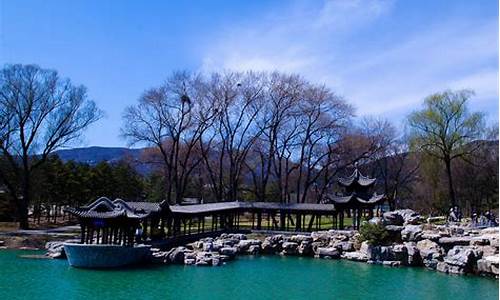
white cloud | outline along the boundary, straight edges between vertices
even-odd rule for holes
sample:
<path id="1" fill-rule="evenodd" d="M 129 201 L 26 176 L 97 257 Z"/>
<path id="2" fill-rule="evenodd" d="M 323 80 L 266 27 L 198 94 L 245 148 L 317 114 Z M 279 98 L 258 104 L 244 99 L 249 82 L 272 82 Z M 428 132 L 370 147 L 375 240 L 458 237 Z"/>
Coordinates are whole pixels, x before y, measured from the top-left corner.
<path id="1" fill-rule="evenodd" d="M 311 8 L 308 2 L 298 2 L 277 12 L 270 12 L 261 19 L 256 19 L 244 24 L 235 26 L 222 33 L 214 43 L 206 48 L 202 69 L 206 71 L 223 69 L 242 70 L 274 70 L 299 73 L 313 81 L 326 84 L 357 107 L 359 115 L 376 114 L 388 116 L 397 112 L 399 118 L 407 112 L 417 107 L 423 98 L 430 93 L 446 89 L 472 88 L 477 92 L 473 104 L 477 103 L 480 108 L 492 107 L 498 115 L 498 41 L 497 20 L 475 20 L 468 22 L 452 16 L 437 23 L 419 27 L 418 31 L 376 36 L 366 36 L 366 30 L 383 23 L 393 12 L 395 6 L 393 1 L 356 1 L 324 1 L 321 6 Z"/>

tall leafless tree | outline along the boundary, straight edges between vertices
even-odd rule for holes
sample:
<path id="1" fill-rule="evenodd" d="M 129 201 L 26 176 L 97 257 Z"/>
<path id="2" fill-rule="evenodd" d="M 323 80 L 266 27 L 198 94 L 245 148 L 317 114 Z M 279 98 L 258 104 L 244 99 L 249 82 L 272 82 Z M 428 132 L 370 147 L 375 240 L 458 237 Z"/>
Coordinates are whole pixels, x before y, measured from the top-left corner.
<path id="1" fill-rule="evenodd" d="M 7 186 L 13 199 L 16 203 L 21 228 L 28 228 L 28 209 L 31 199 L 33 172 L 42 165 L 53 151 L 77 140 L 85 129 L 100 118 L 102 114 L 98 109 L 93 101 L 89 100 L 84 86 L 75 86 L 67 79 L 60 78 L 56 71 L 43 69 L 35 65 L 7 65 L 0 72 L 0 148 L 3 159 L 7 161 L 12 176 L 8 176 L 5 169 L 0 169 L 0 175 Z"/>
<path id="2" fill-rule="evenodd" d="M 144 143 L 155 147 L 159 152 L 165 165 L 165 169 L 167 188 L 167 202 L 180 203 L 184 196 L 189 177 L 192 171 L 202 162 L 202 158 L 193 154 L 200 145 L 201 139 L 204 133 L 210 126 L 215 116 L 215 111 L 212 105 L 206 102 L 205 88 L 200 76 L 189 74 L 185 72 L 179 72 L 173 74 L 163 85 L 146 91 L 140 99 L 138 105 L 127 107 L 124 116 L 125 124 L 122 130 L 122 135 L 129 140 L 130 144 Z"/>

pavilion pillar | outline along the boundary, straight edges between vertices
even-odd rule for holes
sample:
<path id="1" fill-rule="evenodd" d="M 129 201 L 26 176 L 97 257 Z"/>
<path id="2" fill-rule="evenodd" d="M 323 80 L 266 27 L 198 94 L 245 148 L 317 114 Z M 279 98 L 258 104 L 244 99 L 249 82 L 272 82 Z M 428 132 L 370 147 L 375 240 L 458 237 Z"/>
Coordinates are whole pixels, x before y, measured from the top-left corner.
<path id="1" fill-rule="evenodd" d="M 200 218 L 201 226 L 201 231 L 203 234 L 205 227 L 205 217 L 204 215 L 200 217 L 201 219 Z"/>
<path id="2" fill-rule="evenodd" d="M 257 230 L 261 230 L 262 216 L 262 215 L 261 211 L 258 211 L 257 214 Z"/>
<path id="3" fill-rule="evenodd" d="M 102 234 L 101 243 L 103 244 L 107 244 L 107 236 L 108 232 L 107 227 L 106 227 L 102 229 Z"/>
<path id="4" fill-rule="evenodd" d="M 296 231 L 300 231 L 301 229 L 302 220 L 301 219 L 301 215 L 300 213 L 296 213 Z"/>
<path id="5" fill-rule="evenodd" d="M 361 228 L 360 227 L 360 225 L 362 217 L 362 209 L 360 208 L 358 208 L 357 217 L 357 229 Z"/>
<path id="6" fill-rule="evenodd" d="M 84 244 L 85 238 L 85 225 L 80 221 L 81 232 L 80 243 L 83 244 Z"/>
<path id="7" fill-rule="evenodd" d="M 225 223 L 226 215 L 223 213 L 222 212 L 219 216 L 220 220 L 219 218 L 219 226 L 220 230 L 224 230 L 225 228 Z"/>
<path id="8" fill-rule="evenodd" d="M 280 230 L 284 230 L 285 228 L 286 216 L 284 210 L 280 210 L 279 212 L 280 218 Z"/>
<path id="9" fill-rule="evenodd" d="M 288 212 L 285 217 L 286 219 L 286 231 L 290 230 L 289 229 L 290 221 L 290 215 Z"/>
<path id="10" fill-rule="evenodd" d="M 340 212 L 339 219 L 339 227 L 340 229 L 344 229 L 344 211 L 343 208 Z"/>
<path id="11" fill-rule="evenodd" d="M 165 234 L 165 221 L 163 217 L 161 217 L 160 220 L 160 230 L 162 237 L 163 237 L 167 236 Z"/>
<path id="12" fill-rule="evenodd" d="M 241 214 L 238 210 L 237 215 L 237 229 L 240 230 L 240 220 L 241 222 L 240 218 Z"/>

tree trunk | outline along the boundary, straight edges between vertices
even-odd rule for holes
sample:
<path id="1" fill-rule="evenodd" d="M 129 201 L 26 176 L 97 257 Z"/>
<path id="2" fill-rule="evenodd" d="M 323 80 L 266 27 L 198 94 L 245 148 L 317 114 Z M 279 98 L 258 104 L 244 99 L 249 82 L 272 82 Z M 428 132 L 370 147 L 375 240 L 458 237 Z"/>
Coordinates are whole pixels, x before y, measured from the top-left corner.
<path id="1" fill-rule="evenodd" d="M 452 177 L 451 164 L 451 159 L 447 158 L 445 158 L 446 171 L 448 179 L 449 196 L 450 196 L 451 205 L 453 208 L 456 204 L 456 199 L 454 190 L 453 185 Z"/>
<path id="2" fill-rule="evenodd" d="M 29 173 L 28 175 L 26 171 L 23 177 L 22 194 L 22 199 L 17 199 L 18 207 L 18 211 L 19 223 L 20 229 L 28 229 L 29 227 L 28 216 L 28 205 L 30 202 L 30 192 L 31 192 Z"/>

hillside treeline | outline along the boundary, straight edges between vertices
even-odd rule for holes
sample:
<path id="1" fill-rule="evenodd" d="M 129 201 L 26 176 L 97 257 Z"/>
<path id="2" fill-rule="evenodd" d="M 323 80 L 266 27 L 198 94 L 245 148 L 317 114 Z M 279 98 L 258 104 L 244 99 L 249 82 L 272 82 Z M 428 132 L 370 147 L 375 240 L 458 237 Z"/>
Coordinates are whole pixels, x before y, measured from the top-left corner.
<path id="1" fill-rule="evenodd" d="M 355 109 L 348 101 L 325 86 L 309 82 L 300 76 L 280 73 L 233 72 L 213 73 L 209 75 L 175 72 L 158 86 L 148 89 L 139 97 L 137 104 L 126 108 L 123 114 L 122 136 L 129 144 L 148 147 L 141 156 L 141 162 L 150 166 L 151 174 L 142 177 L 134 171 L 134 163 L 100 164 L 94 167 L 72 163 L 63 163 L 50 155 L 55 150 L 76 140 L 87 126 L 100 118 L 100 112 L 86 96 L 84 87 L 72 87 L 68 80 L 59 80 L 55 73 L 33 66 L 16 65 L 4 67 L 0 82 L 0 117 L 3 123 L 0 129 L 0 178 L 6 199 L 14 204 L 19 216 L 27 216 L 28 206 L 37 216 L 45 205 L 79 205 L 101 196 L 157 201 L 166 200 L 171 204 L 182 203 L 185 198 L 199 198 L 206 202 L 240 200 L 320 203 L 340 191 L 336 183 L 338 176 L 349 175 L 356 163 L 367 174 L 378 178 L 376 190 L 386 195 L 390 207 L 414 207 L 424 212 L 441 213 L 458 204 L 465 212 L 495 208 L 498 202 L 498 133 L 489 129 L 482 114 L 468 111 L 468 101 L 474 94 L 469 91 L 447 91 L 431 95 L 424 100 L 422 108 L 413 112 L 405 123 L 407 128 L 397 128 L 387 120 L 355 117 Z M 60 104 L 61 94 L 66 96 Z"/>

